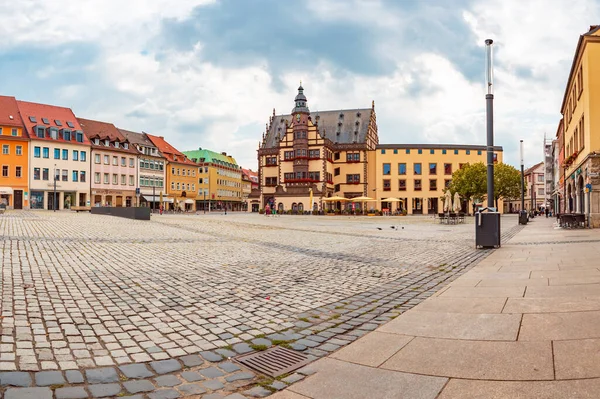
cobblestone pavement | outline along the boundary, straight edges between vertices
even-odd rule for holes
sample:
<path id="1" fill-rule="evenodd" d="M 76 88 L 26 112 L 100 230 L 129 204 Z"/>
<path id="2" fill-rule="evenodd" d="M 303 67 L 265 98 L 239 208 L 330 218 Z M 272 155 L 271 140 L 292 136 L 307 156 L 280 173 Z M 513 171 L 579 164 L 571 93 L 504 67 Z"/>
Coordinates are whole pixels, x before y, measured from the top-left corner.
<path id="1" fill-rule="evenodd" d="M 261 378 L 229 360 L 233 356 L 273 345 L 283 345 L 316 358 L 338 349 L 422 301 L 490 252 L 474 249 L 472 220 L 462 225 L 441 225 L 429 217 L 266 217 L 254 214 L 204 215 L 157 215 L 149 222 L 80 213 L 12 212 L 0 216 L 2 259 L 0 368 L 0 392 L 7 398 L 79 398 L 136 395 L 153 399 L 197 395 L 208 398 L 262 397 L 310 374 L 310 366 L 279 381 Z M 505 239 L 519 231 L 514 217 L 503 218 Z"/>

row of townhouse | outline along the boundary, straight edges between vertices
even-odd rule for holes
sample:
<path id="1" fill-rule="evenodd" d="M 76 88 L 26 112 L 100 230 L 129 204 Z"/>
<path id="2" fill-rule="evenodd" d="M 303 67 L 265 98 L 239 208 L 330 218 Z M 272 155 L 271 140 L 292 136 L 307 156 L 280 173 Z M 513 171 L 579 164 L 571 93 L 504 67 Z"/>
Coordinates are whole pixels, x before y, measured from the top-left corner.
<path id="1" fill-rule="evenodd" d="M 230 155 L 207 150 L 189 151 L 193 158 L 175 148 L 160 136 L 120 129 L 110 123 L 76 117 L 70 108 L 20 101 L 8 96 L 0 96 L 0 165 L 2 169 L 0 176 L 0 204 L 10 209 L 68 209 L 74 206 L 104 206 L 123 207 L 140 206 L 191 211 L 202 209 L 221 209 L 242 210 L 246 208 L 242 185 L 243 170 Z"/>

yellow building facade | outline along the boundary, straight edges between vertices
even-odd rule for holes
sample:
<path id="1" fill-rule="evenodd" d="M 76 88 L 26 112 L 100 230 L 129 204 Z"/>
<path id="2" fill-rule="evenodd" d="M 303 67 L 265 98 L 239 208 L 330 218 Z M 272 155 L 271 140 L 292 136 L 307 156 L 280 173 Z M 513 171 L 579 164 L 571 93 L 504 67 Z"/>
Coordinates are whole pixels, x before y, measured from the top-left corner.
<path id="1" fill-rule="evenodd" d="M 480 162 L 487 163 L 486 147 L 473 145 L 413 144 L 386 144 L 377 146 L 376 150 L 370 153 L 369 167 L 376 178 L 369 182 L 369 191 L 377 201 L 370 206 L 380 210 L 387 209 L 391 212 L 405 212 L 409 214 L 435 214 L 443 212 L 443 203 L 444 189 L 450 184 L 453 173 L 464 165 Z M 502 147 L 494 147 L 494 162 L 502 162 Z M 472 204 L 463 201 L 462 211 L 469 214 L 472 210 Z M 386 202 L 381 200 L 391 197 L 401 199 L 402 202 Z M 499 209 L 504 209 L 500 202 Z"/>
<path id="2" fill-rule="evenodd" d="M 600 76 L 600 26 L 591 26 L 589 31 L 580 37 L 575 53 L 560 112 L 563 116 L 563 136 L 564 160 L 561 166 L 564 170 L 565 182 L 566 212 L 589 214 L 592 227 L 600 227 L 600 133 Z"/>
<path id="3" fill-rule="evenodd" d="M 260 196 L 260 209 L 275 207 L 279 212 L 291 211 L 295 213 L 325 210 L 332 206 L 341 205 L 325 201 L 329 197 L 337 196 L 352 198 L 367 195 L 368 170 L 367 165 L 369 150 L 373 150 L 378 143 L 377 126 L 374 105 L 370 108 L 360 109 L 328 111 L 311 114 L 308 108 L 304 88 L 300 86 L 295 100 L 295 106 L 290 115 L 276 115 L 274 111 L 258 149 Z"/>

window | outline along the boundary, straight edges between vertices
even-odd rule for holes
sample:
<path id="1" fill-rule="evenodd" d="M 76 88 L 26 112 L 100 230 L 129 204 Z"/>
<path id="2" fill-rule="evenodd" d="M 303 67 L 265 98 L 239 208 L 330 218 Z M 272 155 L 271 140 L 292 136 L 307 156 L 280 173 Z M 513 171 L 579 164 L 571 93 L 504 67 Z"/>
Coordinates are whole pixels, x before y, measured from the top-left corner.
<path id="1" fill-rule="evenodd" d="M 175 183 L 173 182 L 171 182 L 171 190 L 175 190 Z"/>
<path id="2" fill-rule="evenodd" d="M 334 154 L 334 160 L 339 160 L 340 158 L 340 154 L 341 153 L 337 152 L 335 153 Z M 382 154 L 385 154 L 385 150 L 382 150 Z"/>
<path id="3" fill-rule="evenodd" d="M 62 160 L 68 160 L 68 151 L 67 149 L 63 149 L 62 152 Z"/>
<path id="4" fill-rule="evenodd" d="M 172 167 L 171 172 L 172 175 L 175 175 L 175 167 Z"/>
<path id="5" fill-rule="evenodd" d="M 40 138 L 44 138 L 45 136 L 45 128 L 41 127 L 37 127 L 36 132 L 37 137 Z"/>
<path id="6" fill-rule="evenodd" d="M 110 180 L 109 180 L 110 178 L 108 173 L 104 173 L 104 178 L 103 180 L 104 184 L 109 184 Z"/>
<path id="7" fill-rule="evenodd" d="M 80 171 L 80 176 L 79 180 L 80 182 L 85 183 L 86 181 L 86 171 Z"/>
<path id="8" fill-rule="evenodd" d="M 406 149 L 405 153 L 408 154 L 410 154 L 410 149 Z"/>
<path id="9" fill-rule="evenodd" d="M 416 175 L 420 175 L 422 174 L 422 170 L 421 163 L 415 163 L 414 166 L 414 174 Z"/>
<path id="10" fill-rule="evenodd" d="M 68 170 L 64 169 L 62 171 L 62 181 L 68 181 Z"/>
<path id="11" fill-rule="evenodd" d="M 466 150 L 466 155 L 470 155 L 470 150 Z"/>
<path id="12" fill-rule="evenodd" d="M 390 175 L 391 173 L 391 164 L 389 163 L 384 163 L 383 166 L 383 174 L 386 175 Z"/>
<path id="13" fill-rule="evenodd" d="M 542 182 L 543 184 L 544 180 L 544 175 L 542 174 L 538 174 L 537 179 L 538 182 Z"/>
<path id="14" fill-rule="evenodd" d="M 477 155 L 482 155 L 482 150 L 477 150 Z"/>
<path id="15" fill-rule="evenodd" d="M 78 172 L 77 170 L 73 170 L 72 173 L 72 181 L 74 182 L 78 182 Z"/>
<path id="16" fill-rule="evenodd" d="M 347 162 L 359 162 L 360 160 L 360 153 L 347 153 Z"/>
<path id="17" fill-rule="evenodd" d="M 399 191 L 406 191 L 406 180 L 404 179 L 400 179 L 399 182 Z"/>
<path id="18" fill-rule="evenodd" d="M 63 130 L 63 139 L 66 141 L 71 141 L 71 132 L 67 130 Z"/>
<path id="19" fill-rule="evenodd" d="M 113 185 L 117 185 L 118 183 L 118 176 L 117 174 L 113 174 L 112 177 L 112 183 Z"/>
<path id="20" fill-rule="evenodd" d="M 399 163 L 398 166 L 398 174 L 401 175 L 406 175 L 406 171 L 407 171 L 406 167 L 406 163 Z"/>
<path id="21" fill-rule="evenodd" d="M 352 184 L 356 184 L 360 183 L 360 174 L 347 174 L 346 177 L 346 183 Z"/>
<path id="22" fill-rule="evenodd" d="M 430 149 L 430 154 L 435 154 L 435 150 L 434 149 Z"/>
<path id="23" fill-rule="evenodd" d="M 94 181 L 96 184 L 100 184 L 101 180 L 100 174 L 99 172 L 95 172 L 94 177 Z"/>
<path id="24" fill-rule="evenodd" d="M 78 161 L 79 159 L 79 151 L 75 150 L 73 150 L 73 152 L 72 157 L 73 161 Z"/>
<path id="25" fill-rule="evenodd" d="M 447 175 L 452 175 L 452 164 L 448 163 L 444 163 L 444 174 Z"/>
<path id="26" fill-rule="evenodd" d="M 49 158 L 49 148 L 47 147 L 43 147 L 43 158 Z"/>
<path id="27" fill-rule="evenodd" d="M 60 159 L 60 149 L 56 148 L 54 150 L 54 159 Z"/>
<path id="28" fill-rule="evenodd" d="M 268 186 L 276 186 L 277 184 L 277 177 L 266 177 L 265 180 L 265 185 Z"/>
<path id="29" fill-rule="evenodd" d="M 394 154 L 398 154 L 398 149 L 394 149 L 393 152 L 394 150 Z"/>
<path id="30" fill-rule="evenodd" d="M 446 155 L 447 151 L 446 149 L 442 149 L 442 154 L 445 155 Z"/>
<path id="31" fill-rule="evenodd" d="M 49 127 L 50 137 L 55 140 L 58 138 L 58 130 L 55 128 L 50 128 Z"/>
<path id="32" fill-rule="evenodd" d="M 316 182 L 320 181 L 320 172 L 309 172 L 309 179 Z"/>
<path id="33" fill-rule="evenodd" d="M 381 149 L 381 154 L 385 154 L 386 153 L 385 149 Z M 339 154 L 338 157 L 337 159 L 339 159 Z M 337 152 L 336 154 L 338 154 Z"/>
<path id="34" fill-rule="evenodd" d="M 192 182 L 191 189 L 194 193 L 195 191 L 195 184 L 193 183 Z"/>
<path id="35" fill-rule="evenodd" d="M 94 160 L 95 158 L 95 164 L 100 164 L 101 160 L 100 154 L 95 154 Z"/>
<path id="36" fill-rule="evenodd" d="M 76 134 L 76 141 L 79 142 L 83 142 L 83 133 L 79 132 L 77 133 Z"/>
<path id="37" fill-rule="evenodd" d="M 14 136 L 18 136 L 18 130 L 16 128 L 12 128 L 11 135 Z"/>
<path id="38" fill-rule="evenodd" d="M 2 154 L 4 155 L 8 155 L 9 153 L 9 145 L 5 144 L 2 147 Z"/>
<path id="39" fill-rule="evenodd" d="M 16 155 L 21 156 L 22 154 L 22 146 L 18 145 L 16 147 Z"/>
<path id="40" fill-rule="evenodd" d="M 39 158 L 40 158 L 41 152 L 41 148 L 39 147 L 34 147 L 34 157 Z"/>
<path id="41" fill-rule="evenodd" d="M 341 191 L 340 190 L 340 184 L 336 184 L 334 187 L 334 191 L 337 192 Z"/>
<path id="42" fill-rule="evenodd" d="M 127 179 L 127 175 L 123 174 L 121 176 L 121 185 L 126 185 L 127 180 L 125 179 Z"/>
<path id="43" fill-rule="evenodd" d="M 15 177 L 19 178 L 22 177 L 22 167 L 20 166 L 16 166 L 15 171 Z"/>
<path id="44" fill-rule="evenodd" d="M 334 175 L 336 176 L 340 175 L 340 168 L 335 168 L 334 171 Z"/>
<path id="45" fill-rule="evenodd" d="M 40 168 L 34 168 L 34 180 L 40 180 Z M 47 169 L 45 169 L 45 170 L 47 174 Z M 46 178 L 45 180 L 47 180 Z"/>
<path id="46" fill-rule="evenodd" d="M 436 175 L 437 173 L 437 163 L 430 163 L 429 166 L 429 174 L 432 175 Z"/>
<path id="47" fill-rule="evenodd" d="M 104 155 L 103 160 L 104 160 L 104 164 L 107 165 L 109 164 L 109 155 Z"/>
<path id="48" fill-rule="evenodd" d="M 414 190 L 417 191 L 421 191 L 422 187 L 421 184 L 421 180 L 419 179 L 415 179 L 414 182 Z"/>
<path id="49" fill-rule="evenodd" d="M 135 167 L 135 162 L 134 158 L 129 158 L 129 167 Z"/>
<path id="50" fill-rule="evenodd" d="M 121 166 L 125 167 L 127 165 L 126 162 L 127 162 L 126 157 L 121 157 Z"/>
<path id="51" fill-rule="evenodd" d="M 50 180 L 49 179 L 49 168 L 43 168 L 42 171 L 42 179 L 46 181 Z M 38 181 L 39 179 L 39 168 L 37 168 L 38 170 Z"/>
<path id="52" fill-rule="evenodd" d="M 176 184 L 176 189 L 179 190 L 180 190 L 180 184 L 178 181 Z"/>
<path id="53" fill-rule="evenodd" d="M 80 159 L 82 162 L 86 162 L 86 152 L 84 151 L 80 151 Z"/>
<path id="54" fill-rule="evenodd" d="M 449 187 L 451 183 L 451 179 L 445 179 L 444 182 L 444 187 L 447 188 Z"/>
<path id="55" fill-rule="evenodd" d="M 430 191 L 437 191 L 437 180 L 435 179 L 430 179 L 429 184 L 430 187 L 429 188 Z"/>
<path id="56" fill-rule="evenodd" d="M 7 165 L 3 165 L 2 168 L 2 177 L 8 177 L 9 169 L 8 170 L 9 166 Z"/>
<path id="57" fill-rule="evenodd" d="M 391 189 L 391 180 L 389 179 L 384 179 L 383 182 L 383 190 L 386 191 L 390 191 Z"/>
<path id="58" fill-rule="evenodd" d="M 422 149 L 418 149 L 418 154 L 422 154 Z"/>
<path id="59" fill-rule="evenodd" d="M 118 166 L 118 158 L 117 156 L 113 156 L 112 159 L 112 165 L 114 166 Z"/>
<path id="60" fill-rule="evenodd" d="M 538 191 L 538 195 L 543 196 L 545 192 L 544 189 L 545 188 L 539 188 Z"/>
<path id="61" fill-rule="evenodd" d="M 459 169 L 464 169 L 462 168 L 466 165 L 463 163 L 459 163 Z"/>
<path id="62" fill-rule="evenodd" d="M 457 149 L 455 149 L 454 152 L 455 155 L 458 155 L 459 154 L 459 150 Z"/>

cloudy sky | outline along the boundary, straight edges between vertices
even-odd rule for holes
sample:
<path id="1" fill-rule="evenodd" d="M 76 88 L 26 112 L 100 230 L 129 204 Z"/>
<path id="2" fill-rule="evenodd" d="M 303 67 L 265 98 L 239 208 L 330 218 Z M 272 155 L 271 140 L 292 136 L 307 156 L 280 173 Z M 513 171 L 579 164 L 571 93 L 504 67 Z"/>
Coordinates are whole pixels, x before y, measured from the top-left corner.
<path id="1" fill-rule="evenodd" d="M 274 107 L 277 113 L 290 113 L 298 84 L 301 79 L 312 111 L 347 108 L 369 107 L 375 101 L 381 143 L 452 143 L 485 144 L 484 40 L 491 37 L 495 42 L 495 143 L 505 148 L 505 162 L 518 164 L 518 139 L 525 139 L 527 166 L 542 160 L 543 134 L 554 137 L 560 116 L 560 105 L 578 37 L 600 21 L 600 0 L 482 0 L 307 0 L 303 1 L 253 0 L 0 0 L 0 10 L 4 23 L 0 24 L 0 94 L 14 96 L 23 100 L 68 106 L 80 117 L 112 122 L 119 127 L 161 135 L 182 151 L 202 147 L 233 154 L 242 166 L 256 168 L 256 148 Z"/>

